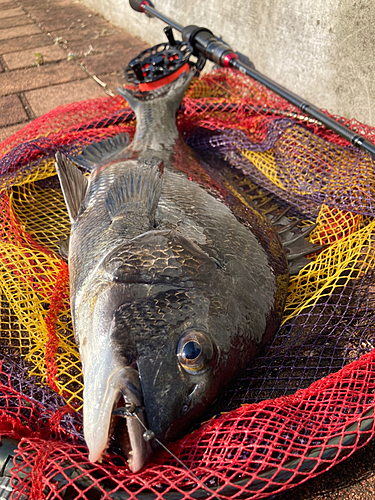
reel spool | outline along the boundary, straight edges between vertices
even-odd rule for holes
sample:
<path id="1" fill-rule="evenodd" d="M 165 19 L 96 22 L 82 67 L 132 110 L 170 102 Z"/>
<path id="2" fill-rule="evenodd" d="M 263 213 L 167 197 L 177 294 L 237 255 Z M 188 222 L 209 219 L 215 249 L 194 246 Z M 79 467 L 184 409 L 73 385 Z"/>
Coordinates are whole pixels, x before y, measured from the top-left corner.
<path id="1" fill-rule="evenodd" d="M 138 85 L 140 91 L 152 90 L 172 81 L 180 75 L 186 69 L 185 65 L 195 66 L 198 72 L 202 70 L 206 61 L 205 57 L 201 56 L 197 58 L 197 62 L 193 63 L 189 60 L 193 53 L 193 49 L 190 43 L 185 41 L 175 41 L 171 27 L 167 26 L 164 31 L 168 39 L 168 43 L 161 43 L 153 47 L 142 52 L 136 57 L 132 59 L 124 71 L 126 80 L 130 83 Z"/>

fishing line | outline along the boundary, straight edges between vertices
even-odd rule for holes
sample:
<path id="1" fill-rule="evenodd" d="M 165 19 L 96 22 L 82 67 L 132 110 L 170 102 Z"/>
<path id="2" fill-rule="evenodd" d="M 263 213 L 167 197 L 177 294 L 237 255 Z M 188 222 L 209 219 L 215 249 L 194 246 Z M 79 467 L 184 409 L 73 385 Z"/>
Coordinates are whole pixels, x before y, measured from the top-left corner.
<path id="1" fill-rule="evenodd" d="M 143 407 L 135 406 L 134 404 L 130 404 L 126 407 L 118 408 L 111 413 L 114 415 L 118 415 L 124 418 L 136 418 L 137 420 L 145 431 L 143 437 L 146 442 L 155 441 L 177 461 L 177 463 L 185 469 L 197 483 L 198 486 L 209 492 L 212 497 L 218 500 L 222 500 L 214 492 L 203 483 L 199 477 L 195 475 L 193 471 L 184 463 L 170 450 L 158 439 L 155 436 L 154 432 L 150 428 L 149 430 L 139 417 L 136 412 L 143 409 Z"/>

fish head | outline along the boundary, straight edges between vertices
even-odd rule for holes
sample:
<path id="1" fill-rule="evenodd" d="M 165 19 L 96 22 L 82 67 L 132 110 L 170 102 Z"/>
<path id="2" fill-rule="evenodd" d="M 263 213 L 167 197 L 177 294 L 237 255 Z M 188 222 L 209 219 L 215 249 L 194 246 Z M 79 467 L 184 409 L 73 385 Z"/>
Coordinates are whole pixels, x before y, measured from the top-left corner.
<path id="1" fill-rule="evenodd" d="M 217 383 L 215 376 L 219 361 L 219 344 L 217 336 L 211 334 L 209 318 L 209 301 L 196 290 L 160 285 L 155 286 L 154 295 L 144 302 L 134 302 L 119 310 L 117 339 L 125 331 L 131 331 L 135 338 L 134 353 L 131 357 L 135 362 L 139 376 L 147 426 L 159 441 L 166 442 L 176 438 L 199 415 L 204 411 L 216 395 Z M 157 441 L 153 441 L 151 445 L 156 445 Z"/>
<path id="2" fill-rule="evenodd" d="M 157 441 L 166 442 L 176 438 L 194 422 L 216 398 L 219 390 L 238 369 L 240 364 L 235 357 L 243 347 L 238 335 L 238 299 L 232 291 L 227 278 L 216 261 L 198 246 L 174 231 L 150 231 L 118 247 L 109 255 L 103 264 L 105 276 L 111 276 L 111 285 L 103 294 L 96 294 L 97 324 L 91 327 L 108 331 L 106 340 L 101 347 L 94 346 L 83 362 L 85 383 L 84 404 L 85 437 L 90 450 L 90 460 L 99 460 L 105 450 L 111 433 L 117 428 L 117 440 L 126 456 L 130 456 L 130 468 L 137 472 L 144 464 L 151 452 L 151 447 L 158 448 Z M 134 407 L 139 414 L 123 419 L 111 416 L 114 409 L 125 404 Z M 146 444 L 142 436 L 147 428 L 157 439 Z M 102 360 L 94 359 L 94 353 L 99 353 Z M 99 412 L 101 420 L 100 426 L 98 419 Z M 107 389 L 99 391 L 99 386 Z"/>
<path id="3" fill-rule="evenodd" d="M 227 371 L 218 376 L 218 369 L 227 363 L 231 345 L 230 332 L 232 318 L 228 318 L 228 306 L 222 303 L 229 298 L 222 295 L 225 287 L 223 275 L 217 262 L 199 247 L 175 231 L 150 231 L 126 245 L 128 254 L 122 253 L 118 261 L 122 264 L 110 272 L 120 281 L 125 281 L 132 289 L 132 300 L 123 304 L 116 310 L 111 339 L 116 348 L 116 357 L 132 363 L 138 371 L 148 427 L 159 441 L 166 442 L 176 437 L 213 401 Z"/>

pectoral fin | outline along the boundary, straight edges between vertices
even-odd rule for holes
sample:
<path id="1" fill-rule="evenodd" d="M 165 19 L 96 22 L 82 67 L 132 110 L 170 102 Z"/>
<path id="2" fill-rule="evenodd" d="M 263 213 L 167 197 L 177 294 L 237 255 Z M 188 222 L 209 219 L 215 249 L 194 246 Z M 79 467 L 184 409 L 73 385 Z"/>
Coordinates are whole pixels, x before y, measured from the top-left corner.
<path id="1" fill-rule="evenodd" d="M 68 261 L 69 249 L 69 236 L 63 236 L 59 238 L 59 253 L 62 259 L 67 262 Z"/>
<path id="2" fill-rule="evenodd" d="M 67 208 L 70 219 L 72 223 L 76 220 L 79 209 L 84 199 L 87 190 L 88 180 L 81 171 L 70 162 L 68 158 L 61 153 L 57 151 L 55 165 L 56 169 Z"/>

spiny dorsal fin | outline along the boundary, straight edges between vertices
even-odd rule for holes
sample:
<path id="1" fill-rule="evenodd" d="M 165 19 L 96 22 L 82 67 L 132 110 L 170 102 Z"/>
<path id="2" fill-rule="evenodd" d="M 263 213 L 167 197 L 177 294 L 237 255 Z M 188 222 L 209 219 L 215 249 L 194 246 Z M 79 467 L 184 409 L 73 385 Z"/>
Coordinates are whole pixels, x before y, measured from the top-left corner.
<path id="1" fill-rule="evenodd" d="M 285 217 L 280 220 L 281 224 L 275 225 L 274 228 L 278 233 L 288 260 L 290 272 L 290 275 L 297 275 L 301 269 L 311 262 L 309 259 L 305 258 L 306 256 L 317 252 L 325 248 L 325 245 L 317 245 L 312 243 L 307 240 L 307 236 L 317 227 L 317 224 L 312 224 L 303 229 L 298 227 L 298 225 L 301 221 L 297 219 L 292 221 Z"/>
<path id="2" fill-rule="evenodd" d="M 64 197 L 70 219 L 72 223 L 76 220 L 78 212 L 86 193 L 88 183 L 87 179 L 81 171 L 71 163 L 67 157 L 61 153 L 57 151 L 55 165 Z"/>
<path id="3" fill-rule="evenodd" d="M 163 161 L 159 158 L 153 157 L 147 160 L 142 160 L 138 162 L 136 167 L 121 175 L 115 180 L 107 194 L 106 201 L 107 208 L 112 220 L 121 213 L 132 211 L 139 211 L 140 206 L 144 208 L 148 214 L 152 217 L 158 203 L 161 192 L 163 168 Z"/>
<path id="4" fill-rule="evenodd" d="M 84 149 L 81 154 L 69 158 L 76 164 L 90 171 L 92 171 L 94 167 L 102 165 L 119 158 L 123 155 L 124 151 L 130 144 L 130 139 L 128 133 L 121 133 L 111 138 L 105 139 L 97 143 L 94 143 Z"/>

